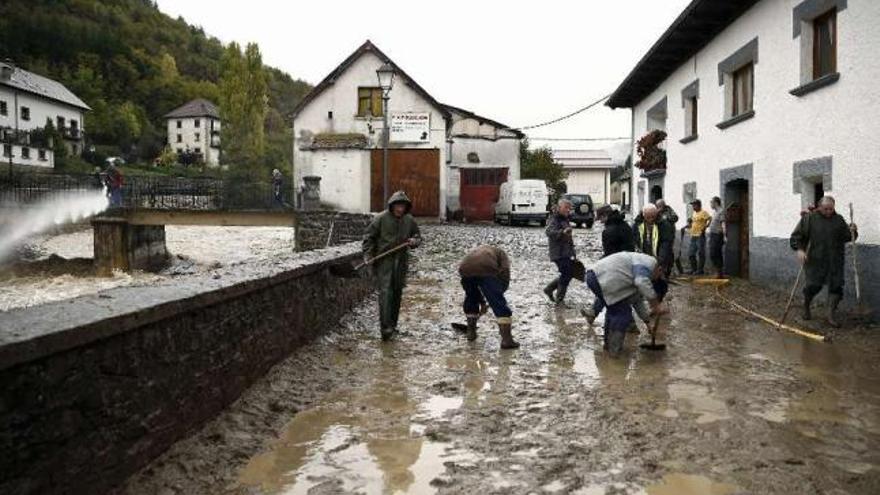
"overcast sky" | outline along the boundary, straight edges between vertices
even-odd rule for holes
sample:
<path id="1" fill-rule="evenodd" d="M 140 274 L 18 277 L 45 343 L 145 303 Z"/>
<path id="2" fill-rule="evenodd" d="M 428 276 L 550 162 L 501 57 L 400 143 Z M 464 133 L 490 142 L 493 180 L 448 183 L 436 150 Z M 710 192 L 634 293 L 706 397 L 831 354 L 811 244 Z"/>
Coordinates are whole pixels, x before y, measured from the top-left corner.
<path id="1" fill-rule="evenodd" d="M 315 85 L 366 39 L 370 39 L 439 101 L 464 108 L 515 127 L 547 121 L 570 112 L 613 91 L 643 55 L 684 8 L 690 0 L 539 1 L 507 2 L 481 0 L 446 0 L 442 2 L 327 0 L 315 2 L 282 2 L 273 0 L 222 1 L 214 0 L 158 0 L 160 10 L 175 17 L 179 15 L 225 42 L 258 42 L 265 62 Z M 558 124 L 527 132 L 531 138 L 557 138 L 629 136 L 630 129 L 629 110 L 610 111 L 605 105 Z M 566 143 L 551 143 L 556 149 L 603 147 L 608 143 Z"/>

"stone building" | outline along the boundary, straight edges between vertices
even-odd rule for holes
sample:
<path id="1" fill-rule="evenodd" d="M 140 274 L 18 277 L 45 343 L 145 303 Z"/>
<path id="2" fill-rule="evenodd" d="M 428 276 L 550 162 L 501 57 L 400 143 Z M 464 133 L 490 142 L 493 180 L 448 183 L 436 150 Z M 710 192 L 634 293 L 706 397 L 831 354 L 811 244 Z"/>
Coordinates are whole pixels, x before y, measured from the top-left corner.
<path id="1" fill-rule="evenodd" d="M 198 155 L 203 163 L 213 167 L 219 166 L 221 149 L 220 142 L 221 121 L 218 108 L 214 103 L 200 98 L 192 100 L 168 113 L 164 117 L 166 121 L 168 145 L 179 155 L 189 152 Z"/>

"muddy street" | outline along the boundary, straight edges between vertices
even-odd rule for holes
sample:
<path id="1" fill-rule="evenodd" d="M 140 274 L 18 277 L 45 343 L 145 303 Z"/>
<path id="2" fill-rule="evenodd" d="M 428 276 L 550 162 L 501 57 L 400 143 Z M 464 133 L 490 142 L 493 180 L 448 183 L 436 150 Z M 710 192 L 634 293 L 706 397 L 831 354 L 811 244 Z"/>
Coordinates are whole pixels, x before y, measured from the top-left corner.
<path id="1" fill-rule="evenodd" d="M 544 229 L 437 225 L 423 227 L 424 243 L 415 253 L 401 314 L 401 338 L 387 344 L 379 341 L 375 296 L 354 308 L 335 308 L 331 300 L 323 310 L 347 312 L 340 324 L 278 365 L 226 411 L 148 466 L 120 491 L 127 494 L 223 493 L 230 494 L 426 493 L 737 494 L 865 494 L 880 493 L 880 349 L 870 328 L 845 328 L 828 344 L 782 333 L 732 312 L 714 296 L 714 290 L 683 284 L 673 286 L 670 296 L 671 317 L 661 326 L 661 340 L 669 345 L 664 353 L 637 348 L 648 336 L 628 334 L 625 355 L 613 360 L 602 352 L 602 340 L 578 312 L 592 298 L 584 284 L 572 283 L 568 308 L 555 308 L 540 291 L 556 270 L 547 258 Z M 492 318 L 481 318 L 478 341 L 469 344 L 449 323 L 463 321 L 457 263 L 466 250 L 482 242 L 504 246 L 513 262 L 509 300 L 514 311 L 513 333 L 523 348 L 499 352 L 499 335 Z M 745 303 L 777 310 L 782 295 L 736 283 L 728 291 Z M 589 261 L 600 256 L 599 229 L 575 231 L 579 257 Z"/>

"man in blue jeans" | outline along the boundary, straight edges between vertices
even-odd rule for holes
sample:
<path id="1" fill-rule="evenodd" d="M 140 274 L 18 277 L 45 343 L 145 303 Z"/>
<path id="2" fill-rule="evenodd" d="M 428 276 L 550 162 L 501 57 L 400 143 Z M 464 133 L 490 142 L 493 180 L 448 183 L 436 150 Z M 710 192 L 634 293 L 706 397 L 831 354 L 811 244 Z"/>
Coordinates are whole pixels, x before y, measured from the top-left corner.
<path id="1" fill-rule="evenodd" d="M 573 276 L 573 261 L 576 256 L 571 225 L 569 220 L 573 203 L 566 199 L 560 199 L 555 212 L 550 215 L 545 232 L 548 239 L 549 257 L 557 266 L 560 275 L 552 281 L 544 288 L 544 292 L 550 300 L 561 306 L 564 302 L 568 287 Z"/>
<path id="2" fill-rule="evenodd" d="M 647 321 L 652 316 L 658 316 L 668 312 L 662 300 L 669 287 L 663 278 L 664 270 L 654 257 L 641 253 L 619 252 L 598 261 L 586 274 L 586 282 L 596 299 L 596 307 L 605 307 L 606 314 L 604 333 L 604 349 L 614 356 L 622 351 L 627 328 L 633 323 L 632 308 L 635 306 L 643 320 Z M 647 312 L 639 310 L 645 300 L 651 310 Z"/>
<path id="3" fill-rule="evenodd" d="M 512 312 L 504 296 L 510 282 L 510 259 L 502 249 L 488 245 L 481 245 L 470 251 L 464 258 L 458 268 L 465 297 L 463 307 L 467 320 L 467 340 L 474 341 L 477 337 L 477 322 L 485 304 L 488 303 L 497 319 L 501 340 L 501 349 L 515 349 L 521 345 L 512 338 Z"/>

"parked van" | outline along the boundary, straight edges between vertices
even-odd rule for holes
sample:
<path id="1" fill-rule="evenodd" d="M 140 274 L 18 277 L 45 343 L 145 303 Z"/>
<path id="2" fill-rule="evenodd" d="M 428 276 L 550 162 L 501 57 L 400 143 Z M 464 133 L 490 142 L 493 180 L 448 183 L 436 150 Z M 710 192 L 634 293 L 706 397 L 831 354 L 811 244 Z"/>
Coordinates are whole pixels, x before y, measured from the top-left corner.
<path id="1" fill-rule="evenodd" d="M 514 180 L 500 184 L 499 199 L 495 206 L 494 219 L 496 223 L 503 223 L 509 225 L 523 224 L 533 221 L 540 222 L 543 227 L 546 223 L 549 212 L 550 197 L 548 189 L 544 181 L 532 179 L 528 180 Z"/>

